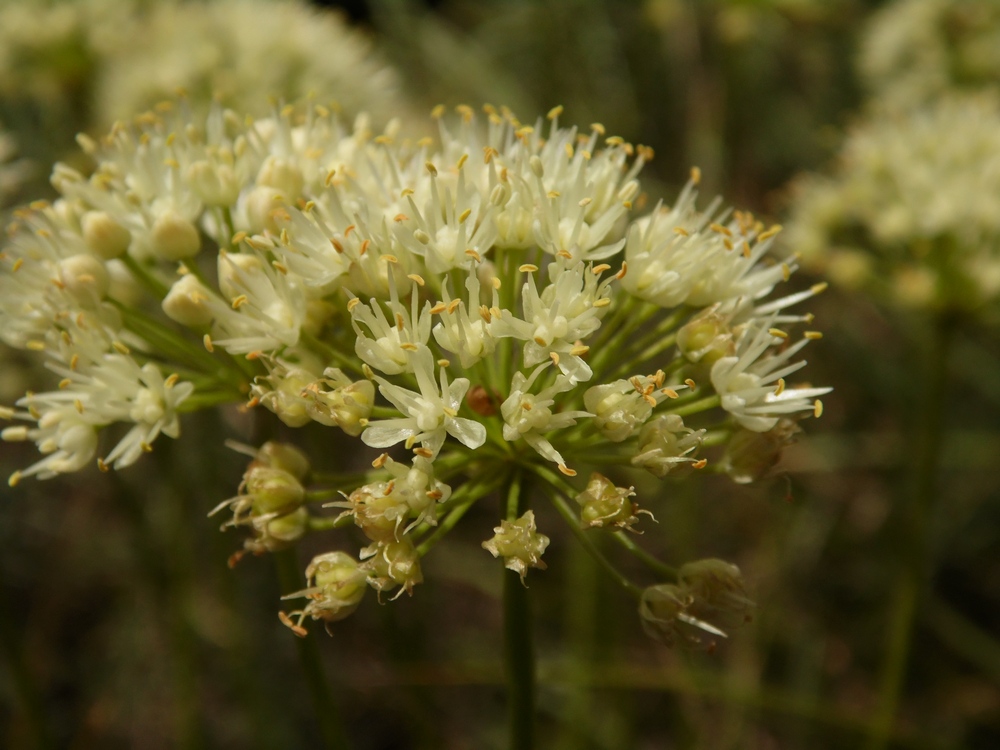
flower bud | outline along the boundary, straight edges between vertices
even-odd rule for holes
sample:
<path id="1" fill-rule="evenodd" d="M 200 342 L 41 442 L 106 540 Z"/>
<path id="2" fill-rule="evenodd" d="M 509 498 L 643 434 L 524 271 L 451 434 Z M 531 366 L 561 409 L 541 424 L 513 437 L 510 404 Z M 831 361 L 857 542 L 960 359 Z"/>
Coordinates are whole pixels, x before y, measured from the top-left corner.
<path id="1" fill-rule="evenodd" d="M 289 513 L 299 508 L 304 501 L 305 491 L 298 479 L 288 472 L 280 469 L 257 465 L 250 468 L 244 476 L 244 490 L 252 499 L 252 515 L 259 516 L 274 514 L 281 515 Z"/>
<path id="2" fill-rule="evenodd" d="M 95 303 L 102 299 L 107 293 L 110 281 L 108 272 L 103 263 L 92 255 L 86 254 L 80 254 L 63 259 L 59 264 L 59 274 L 62 285 L 81 303 L 90 302 Z"/>
<path id="3" fill-rule="evenodd" d="M 244 547 L 255 554 L 279 551 L 286 548 L 301 538 L 308 529 L 309 514 L 306 508 L 301 507 L 292 512 L 269 520 L 259 522 L 255 519 L 254 526 L 254 538 L 244 541 Z"/>
<path id="4" fill-rule="evenodd" d="M 103 259 L 107 260 L 118 257 L 126 252 L 131 240 L 131 233 L 105 212 L 95 211 L 89 211 L 82 216 L 81 227 L 84 240 L 90 250 Z"/>
<path id="5" fill-rule="evenodd" d="M 211 293 L 194 275 L 189 274 L 181 277 L 171 288 L 162 301 L 162 308 L 167 316 L 176 322 L 186 326 L 196 327 L 208 325 L 212 321 L 213 315 L 208 303 Z"/>
<path id="6" fill-rule="evenodd" d="M 646 470 L 661 479 L 680 464 L 696 460 L 688 455 L 696 451 L 704 438 L 705 430 L 696 431 L 684 426 L 682 418 L 677 415 L 662 415 L 645 425 L 639 433 L 637 453 L 632 459 L 632 465 Z"/>
<path id="7" fill-rule="evenodd" d="M 262 272 L 262 263 L 256 255 L 241 253 L 220 253 L 217 265 L 219 287 L 222 294 L 227 298 L 231 299 L 237 297 L 245 291 L 248 285 L 247 280 L 253 276 Z"/>
<path id="8" fill-rule="evenodd" d="M 327 424 L 335 424 L 349 435 L 356 436 L 361 434 L 374 406 L 375 390 L 374 386 L 369 380 L 352 381 L 338 368 L 328 368 L 324 373 L 326 384 L 337 386 L 332 390 L 312 389 L 310 392 L 314 400 L 314 418 Z M 320 415 L 326 419 L 317 419 L 317 415 Z"/>
<path id="9" fill-rule="evenodd" d="M 183 217 L 176 211 L 172 209 L 167 209 L 157 217 L 153 225 L 150 237 L 152 250 L 161 259 L 171 261 L 177 261 L 192 257 L 199 252 L 201 245 L 201 237 L 195 225 Z"/>
<path id="10" fill-rule="evenodd" d="M 408 538 L 397 541 L 380 541 L 361 550 L 361 558 L 366 561 L 360 567 L 368 574 L 368 583 L 380 593 L 394 588 L 398 585 L 402 587 L 397 597 L 404 592 L 411 594 L 413 586 L 423 582 L 420 559 L 412 543 Z"/>
<path id="11" fill-rule="evenodd" d="M 523 583 L 528 567 L 544 569 L 548 566 L 540 559 L 550 541 L 548 537 L 539 533 L 536 528 L 533 511 L 529 510 L 514 522 L 503 520 L 500 526 L 494 528 L 495 536 L 482 543 L 483 548 L 489 551 L 495 558 L 503 556 L 505 567 L 518 573 Z"/>
<path id="12" fill-rule="evenodd" d="M 261 167 L 256 180 L 257 185 L 272 188 L 281 194 L 289 201 L 293 201 L 301 195 L 304 187 L 304 179 L 301 169 L 293 162 L 287 159 L 272 155 L 267 158 Z"/>
<path id="13" fill-rule="evenodd" d="M 677 344 L 681 354 L 691 362 L 700 363 L 709 367 L 717 360 L 725 356 L 730 356 L 734 350 L 733 338 L 725 318 L 717 313 L 714 306 L 704 311 L 679 329 L 677 336 Z"/>
<path id="14" fill-rule="evenodd" d="M 268 441 L 259 448 L 256 455 L 256 460 L 265 466 L 286 472 L 301 481 L 310 472 L 310 463 L 308 457 L 300 450 L 291 444 L 274 441 Z"/>
<path id="15" fill-rule="evenodd" d="M 238 177 L 232 167 L 227 164 L 200 160 L 193 163 L 188 167 L 186 175 L 188 183 L 193 193 L 206 205 L 215 207 L 224 206 L 230 206 L 235 203 L 239 195 L 241 187 Z"/>
<path id="16" fill-rule="evenodd" d="M 636 495 L 632 486 L 627 489 L 615 486 L 607 477 L 595 472 L 591 476 L 585 491 L 579 494 L 576 499 L 581 506 L 581 521 L 583 528 L 604 528 L 610 526 L 622 529 L 628 529 L 638 521 L 637 513 L 647 511 L 639 511 L 637 504 L 630 499 Z"/>
<path id="17" fill-rule="evenodd" d="M 734 431 L 728 442 L 720 465 L 733 481 L 739 484 L 747 484 L 765 478 L 777 464 L 785 447 L 795 442 L 796 436 L 801 430 L 795 420 L 782 417 L 771 430 L 762 433 L 740 428 Z"/>
<path id="18" fill-rule="evenodd" d="M 268 231 L 275 235 L 280 231 L 275 219 L 274 213 L 276 209 L 280 208 L 282 196 L 281 192 L 272 187 L 264 186 L 259 186 L 252 189 L 246 196 L 245 208 L 249 227 L 255 233 Z"/>

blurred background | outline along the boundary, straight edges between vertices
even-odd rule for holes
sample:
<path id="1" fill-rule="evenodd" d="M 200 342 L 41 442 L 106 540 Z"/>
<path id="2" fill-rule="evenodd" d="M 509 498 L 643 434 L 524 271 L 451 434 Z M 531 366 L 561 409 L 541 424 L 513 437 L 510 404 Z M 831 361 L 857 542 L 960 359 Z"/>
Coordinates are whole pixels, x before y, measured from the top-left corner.
<path id="1" fill-rule="evenodd" d="M 645 636 L 629 596 L 606 579 L 547 507 L 538 507 L 539 526 L 552 537 L 548 571 L 530 578 L 539 664 L 539 745 L 548 748 L 996 748 L 1000 746 L 1000 343 L 995 298 L 963 306 L 940 301 L 913 305 L 843 272 L 829 290 L 810 302 L 824 340 L 810 349 L 809 378 L 834 387 L 822 416 L 755 483 L 738 484 L 723 473 L 660 483 L 631 473 L 620 477 L 658 517 L 638 543 L 671 563 L 716 556 L 739 564 L 758 605 L 755 619 L 711 654 L 667 648 Z M 317 3 L 240 0 L 189 2 L 3 0 L 0 23 L 0 207 L 52 195 L 46 179 L 55 160 L 79 161 L 75 133 L 101 134 L 113 123 L 185 88 L 195 104 L 218 92 L 234 108 L 267 113 L 269 96 L 292 101 L 313 90 L 340 103 L 345 117 L 400 118 L 418 132 L 434 104 L 507 104 L 527 123 L 562 103 L 565 123 L 602 122 L 608 131 L 656 150 L 641 179 L 649 202 L 674 197 L 694 164 L 703 170 L 703 192 L 782 224 L 800 220 L 803 174 L 840 174 L 844 139 L 888 110 L 899 122 L 957 92 L 989 97 L 1000 87 L 1000 4 L 995 0 L 505 0 L 501 2 L 388 0 Z M 160 441 L 154 454 L 115 475 L 92 472 L 0 489 L 0 746 L 14 748 L 316 748 L 322 744 L 292 637 L 276 618 L 281 588 L 270 558 L 248 558 L 231 570 L 225 561 L 242 544 L 239 533 L 220 534 L 208 511 L 235 493 L 247 459 L 223 447 L 223 440 L 293 439 L 317 463 L 353 468 L 331 430 L 295 430 L 233 410 L 187 416 L 183 441 Z M 479 507 L 425 560 L 426 586 L 384 607 L 369 597 L 356 614 L 308 643 L 330 680 L 354 748 L 503 748 L 506 738 L 500 623 L 501 567 L 479 547 L 495 524 L 496 508 Z M 0 403 L 10 404 L 30 388 L 37 365 L 6 349 L 0 355 Z M 886 262 L 875 239 L 856 231 L 831 234 L 829 242 Z M 806 258 L 791 284 L 803 289 L 827 276 L 822 249 Z M 3 444 L 0 469 L 5 475 L 32 461 L 33 445 Z"/>

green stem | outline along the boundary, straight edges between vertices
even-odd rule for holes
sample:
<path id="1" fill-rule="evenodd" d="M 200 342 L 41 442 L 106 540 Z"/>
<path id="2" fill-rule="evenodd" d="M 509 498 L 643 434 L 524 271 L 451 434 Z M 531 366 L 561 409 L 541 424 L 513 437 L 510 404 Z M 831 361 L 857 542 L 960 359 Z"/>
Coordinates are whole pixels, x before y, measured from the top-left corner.
<path id="1" fill-rule="evenodd" d="M 503 572 L 503 608 L 505 669 L 508 688 L 509 724 L 510 729 L 509 746 L 511 750 L 532 750 L 534 743 L 535 666 L 531 627 L 531 616 L 528 590 L 517 572 L 505 568 Z M 520 516 L 521 506 L 521 473 L 516 471 L 507 488 L 506 507 L 508 520 L 514 520 Z"/>
<path id="2" fill-rule="evenodd" d="M 163 282 L 156 278 L 152 272 L 133 257 L 126 252 L 120 258 L 124 264 L 137 280 L 141 283 L 160 300 L 164 299 L 169 291 L 169 287 Z"/>
<path id="3" fill-rule="evenodd" d="M 692 401 L 686 402 L 682 402 L 670 409 L 665 412 L 683 417 L 711 409 L 719 406 L 721 401 L 720 396 L 716 394 Z"/>
<path id="4" fill-rule="evenodd" d="M 327 750 L 349 750 L 350 743 L 343 727 L 338 706 L 333 699 L 331 691 L 323 671 L 322 659 L 314 631 L 309 633 L 306 637 L 295 639 L 299 658 L 307 688 L 312 698 L 316 718 Z M 303 584 L 295 547 L 272 554 L 277 568 L 282 592 L 287 594 L 295 592 L 303 588 Z"/>
<path id="5" fill-rule="evenodd" d="M 904 514 L 901 520 L 899 543 L 904 566 L 899 575 L 892 603 L 886 655 L 882 668 L 878 699 L 867 743 L 868 750 L 884 750 L 891 736 L 909 660 L 914 619 L 921 590 L 927 577 L 927 554 L 929 519 L 933 509 L 943 436 L 944 411 L 948 371 L 948 357 L 955 322 L 947 315 L 937 315 L 932 326 L 932 336 L 926 358 L 927 379 L 925 392 L 918 408 L 919 418 L 914 437 L 913 494 L 904 505 Z"/>
<path id="6" fill-rule="evenodd" d="M 652 571 L 670 580 L 677 580 L 678 574 L 677 569 L 662 562 L 642 548 L 632 540 L 626 532 L 622 531 L 617 531 L 612 535 L 618 543 L 642 561 Z"/>

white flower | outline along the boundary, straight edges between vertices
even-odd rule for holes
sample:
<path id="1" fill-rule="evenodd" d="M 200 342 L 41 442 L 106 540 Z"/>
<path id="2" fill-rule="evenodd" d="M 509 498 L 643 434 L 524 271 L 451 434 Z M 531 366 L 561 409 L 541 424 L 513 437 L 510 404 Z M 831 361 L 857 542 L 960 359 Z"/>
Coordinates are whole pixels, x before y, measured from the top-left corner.
<path id="1" fill-rule="evenodd" d="M 677 397 L 677 391 L 687 389 L 687 385 L 665 386 L 665 375 L 661 370 L 651 376 L 635 376 L 631 378 L 589 388 L 584 394 L 584 403 L 588 411 L 593 413 L 595 424 L 605 437 L 613 442 L 622 442 L 635 433 L 652 414 L 653 409 L 664 399 Z"/>
<path id="2" fill-rule="evenodd" d="M 589 412 L 580 411 L 552 412 L 555 404 L 554 396 L 571 390 L 575 384 L 571 379 L 563 375 L 557 375 L 553 384 L 532 395 L 530 390 L 541 373 L 550 363 L 537 366 L 528 378 L 520 372 L 514 373 L 509 396 L 501 406 L 501 413 L 504 419 L 503 436 L 506 441 L 515 441 L 522 438 L 535 450 L 546 459 L 555 463 L 564 471 L 569 471 L 562 456 L 543 435 L 545 433 L 575 425 L 577 418 L 593 416 Z"/>
<path id="3" fill-rule="evenodd" d="M 805 361 L 787 364 L 810 340 L 805 338 L 777 353 L 763 356 L 770 347 L 783 343 L 786 338 L 776 334 L 766 321 L 759 321 L 745 327 L 737 342 L 735 356 L 719 358 L 711 368 L 711 381 L 721 400 L 722 407 L 732 415 L 741 426 L 756 432 L 764 432 L 774 427 L 781 416 L 800 411 L 813 411 L 818 414 L 821 408 L 815 398 L 830 392 L 832 388 L 786 388 L 784 378 L 805 366 Z"/>
<path id="4" fill-rule="evenodd" d="M 483 445 L 486 439 L 485 427 L 474 420 L 458 417 L 458 410 L 470 385 L 469 379 L 459 378 L 449 384 L 445 368 L 440 368 L 440 387 L 434 379 L 434 363 L 429 349 L 422 348 L 412 356 L 413 369 L 420 391 L 416 392 L 395 385 L 376 375 L 380 393 L 407 417 L 371 422 L 362 434 L 362 440 L 371 447 L 384 448 L 405 441 L 408 447 L 418 443 L 432 454 L 432 459 L 440 450 L 448 433 L 468 448 L 474 449 Z"/>
<path id="5" fill-rule="evenodd" d="M 390 298 L 387 307 L 392 319 L 387 318 L 377 300 L 373 297 L 368 304 L 352 300 L 348 306 L 356 335 L 355 352 L 360 359 L 375 369 L 390 375 L 413 371 L 412 354 L 427 346 L 431 328 L 431 304 L 425 301 L 421 310 L 417 284 L 414 280 L 409 310 L 401 304 L 395 286 L 390 283 Z M 367 334 L 359 322 L 368 329 Z"/>
<path id="6" fill-rule="evenodd" d="M 749 214 L 740 212 L 718 212 L 721 201 L 717 199 L 703 212 L 696 211 L 698 174 L 694 173 L 673 208 L 657 208 L 652 215 L 636 221 L 631 227 L 625 248 L 628 271 L 621 282 L 632 294 L 664 307 L 681 305 L 704 306 L 739 297 L 755 300 L 765 296 L 795 269 L 788 265 L 761 263 L 780 227 L 766 229 Z"/>
<path id="7" fill-rule="evenodd" d="M 452 299 L 448 290 L 447 279 L 442 292 L 443 299 L 432 311 L 439 313 L 439 321 L 433 328 L 434 338 L 442 349 L 459 355 L 461 365 L 465 368 L 471 367 L 478 361 L 494 352 L 496 344 L 493 332 L 494 324 L 491 308 L 480 302 L 480 281 L 476 269 L 470 269 L 466 284 L 468 295 L 468 303 L 458 298 Z M 492 309 L 499 309 L 499 298 L 494 288 Z"/>
<path id="8" fill-rule="evenodd" d="M 539 294 L 534 274 L 538 269 L 530 265 L 521 267 L 528 277 L 521 294 L 523 317 L 519 318 L 507 310 L 501 310 L 501 319 L 494 324 L 494 336 L 511 337 L 525 341 L 523 356 L 524 366 L 530 367 L 551 358 L 558 368 L 573 382 L 584 382 L 592 378 L 592 371 L 582 357 L 590 348 L 578 342 L 594 333 L 601 326 L 601 319 L 610 305 L 610 280 L 600 280 L 600 275 L 608 266 L 586 267 L 579 262 L 573 268 L 567 269 L 550 263 L 548 283 Z"/>

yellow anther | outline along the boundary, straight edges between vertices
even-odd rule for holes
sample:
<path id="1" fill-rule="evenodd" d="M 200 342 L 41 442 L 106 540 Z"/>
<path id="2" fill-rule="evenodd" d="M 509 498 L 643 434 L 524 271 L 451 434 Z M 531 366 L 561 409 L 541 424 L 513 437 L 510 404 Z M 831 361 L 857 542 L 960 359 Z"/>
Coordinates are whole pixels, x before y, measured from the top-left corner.
<path id="1" fill-rule="evenodd" d="M 690 169 L 690 180 L 693 185 L 697 185 L 701 182 L 702 173 L 700 167 L 695 166 Z"/>
<path id="2" fill-rule="evenodd" d="M 606 297 L 595 300 L 593 303 L 593 307 L 598 308 L 602 308 L 611 305 L 611 299 Z"/>
<path id="3" fill-rule="evenodd" d="M 777 328 L 769 328 L 768 333 L 772 336 L 784 339 L 788 338 L 787 332 Z"/>
<path id="4" fill-rule="evenodd" d="M 616 279 L 620 280 L 626 276 L 628 268 L 627 266 L 627 262 L 623 260 L 621 268 L 615 275 Z"/>
<path id="5" fill-rule="evenodd" d="M 547 119 L 552 120 L 556 118 L 561 115 L 564 110 L 563 105 L 558 105 L 549 110 L 547 114 Z"/>
<path id="6" fill-rule="evenodd" d="M 241 294 L 231 300 L 231 305 L 234 310 L 238 309 L 249 301 L 247 295 Z"/>
<path id="7" fill-rule="evenodd" d="M 401 313 L 397 312 L 396 311 L 395 318 L 397 328 L 401 333 L 405 327 L 405 321 Z"/>
<path id="8" fill-rule="evenodd" d="M 549 353 L 549 357 L 556 366 L 558 366 L 560 361 L 560 355 L 556 352 L 553 351 Z"/>
<path id="9" fill-rule="evenodd" d="M 464 251 L 464 254 L 472 258 L 478 262 L 482 262 L 482 257 L 476 250 L 469 248 Z"/>
<path id="10" fill-rule="evenodd" d="M 781 395 L 784 391 L 786 386 L 786 382 L 783 378 L 779 378 L 774 391 L 774 395 L 777 396 Z"/>
<path id="11" fill-rule="evenodd" d="M 208 352 L 213 353 L 214 349 L 213 343 L 209 334 L 205 334 L 203 338 L 203 344 L 205 348 Z"/>
<path id="12" fill-rule="evenodd" d="M 413 273 L 415 274 L 408 274 L 407 277 L 408 278 L 416 283 L 418 286 L 423 287 L 425 286 L 425 281 L 421 275 Z"/>
<path id="13" fill-rule="evenodd" d="M 694 390 L 698 387 L 697 386 L 694 380 L 690 378 L 684 380 L 685 385 L 687 385 L 689 389 Z"/>
<path id="14" fill-rule="evenodd" d="M 496 290 L 500 290 L 502 285 L 501 278 L 494 276 L 491 280 L 492 285 Z"/>
<path id="15" fill-rule="evenodd" d="M 823 412 L 823 405 L 821 401 L 817 399 L 814 403 L 814 407 L 813 412 L 815 418 L 821 417 Z"/>
<path id="16" fill-rule="evenodd" d="M 590 271 L 595 275 L 599 275 L 605 271 L 610 270 L 611 266 L 608 264 L 600 264 L 593 267 Z"/>
<path id="17" fill-rule="evenodd" d="M 699 460 L 692 463 L 692 467 L 699 470 L 704 468 L 708 465 L 708 460 L 704 458 Z"/>
<path id="18" fill-rule="evenodd" d="M 346 305 L 348 312 L 351 312 L 357 305 L 361 303 L 360 298 L 354 297 L 349 300 Z"/>
<path id="19" fill-rule="evenodd" d="M 438 173 L 438 170 L 432 162 L 428 161 L 429 162 L 425 162 L 425 168 L 431 176 L 436 177 Z"/>
<path id="20" fill-rule="evenodd" d="M 431 111 L 431 117 L 434 119 L 440 119 L 445 113 L 446 109 L 443 104 L 437 104 Z"/>
<path id="21" fill-rule="evenodd" d="M 710 229 L 715 232 L 722 234 L 728 237 L 732 237 L 732 233 L 730 229 L 724 226 L 717 223 L 710 223 Z"/>
<path id="22" fill-rule="evenodd" d="M 571 469 L 564 464 L 558 464 L 558 468 L 561 473 L 572 478 L 578 474 L 575 470 Z"/>
<path id="23" fill-rule="evenodd" d="M 437 302 L 434 306 L 430 308 L 430 314 L 439 314 L 444 312 L 447 308 L 446 303 L 442 302 Z"/>
<path id="24" fill-rule="evenodd" d="M 688 230 L 680 226 L 675 226 L 673 229 L 674 233 L 681 236 L 687 237 L 691 236 Z"/>
<path id="25" fill-rule="evenodd" d="M 410 351 L 415 352 L 419 350 L 417 344 L 410 342 L 404 342 L 400 344 L 400 348 L 406 351 Z"/>
<path id="26" fill-rule="evenodd" d="M 409 217 L 402 213 L 399 213 L 394 217 L 393 222 L 400 223 L 409 220 Z"/>
<path id="27" fill-rule="evenodd" d="M 442 359 L 435 360 L 439 367 L 445 368 L 449 367 L 451 363 L 450 360 L 442 358 Z"/>
<path id="28" fill-rule="evenodd" d="M 581 357 L 589 352 L 590 347 L 585 345 L 576 345 L 571 348 L 570 353 L 572 356 Z"/>
<path id="29" fill-rule="evenodd" d="M 449 303 L 447 307 L 447 312 L 452 315 L 461 303 L 461 299 L 454 299 Z"/>
<path id="30" fill-rule="evenodd" d="M 413 453 L 418 456 L 429 459 L 433 457 L 433 452 L 429 449 L 422 447 L 418 447 L 413 449 Z M 433 499 L 439 499 L 441 495 L 438 492 L 438 497 Z M 427 496 L 431 496 L 429 491 Z"/>
<path id="31" fill-rule="evenodd" d="M 600 123 L 592 123 L 590 126 L 593 131 L 597 132 L 601 136 L 605 135 L 606 131 L 605 126 Z"/>
<path id="32" fill-rule="evenodd" d="M 464 165 L 468 159 L 468 154 L 464 152 L 456 164 L 456 170 L 461 170 Z"/>
<path id="33" fill-rule="evenodd" d="M 458 223 L 461 224 L 465 222 L 468 219 L 472 212 L 471 208 L 467 208 L 466 210 L 462 212 L 458 219 Z"/>
<path id="34" fill-rule="evenodd" d="M 816 331 L 806 331 L 803 335 L 805 339 L 814 340 L 820 340 L 823 336 L 822 332 Z"/>
<path id="35" fill-rule="evenodd" d="M 523 264 L 518 268 L 519 272 L 526 273 L 532 273 L 538 271 L 538 267 L 532 264 Z"/>

